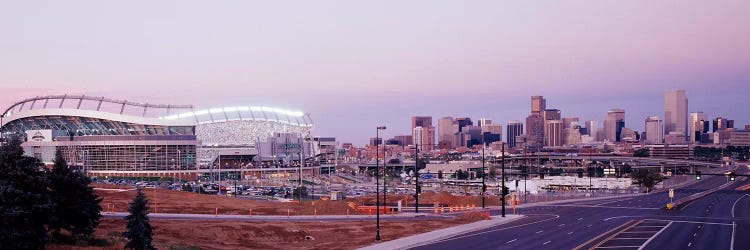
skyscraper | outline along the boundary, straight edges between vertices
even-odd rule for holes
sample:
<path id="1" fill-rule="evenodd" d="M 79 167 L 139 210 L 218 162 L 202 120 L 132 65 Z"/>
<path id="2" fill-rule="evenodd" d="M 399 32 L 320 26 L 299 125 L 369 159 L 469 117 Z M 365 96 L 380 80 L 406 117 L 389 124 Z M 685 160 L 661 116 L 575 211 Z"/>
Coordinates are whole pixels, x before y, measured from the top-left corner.
<path id="1" fill-rule="evenodd" d="M 558 109 L 547 109 L 543 111 L 542 115 L 545 121 L 550 120 L 561 120 L 561 111 Z"/>
<path id="2" fill-rule="evenodd" d="M 432 116 L 413 116 L 412 119 L 412 129 L 421 128 L 420 130 L 422 133 L 418 139 L 415 135 L 414 137 L 414 141 L 419 143 L 420 147 L 420 150 L 424 151 L 428 151 L 435 147 L 435 142 L 434 144 L 435 137 L 435 129 L 432 123 Z"/>
<path id="3" fill-rule="evenodd" d="M 712 132 L 715 132 L 723 130 L 734 127 L 734 120 L 729 120 L 726 118 L 721 117 L 717 117 L 717 118 L 713 120 L 713 127 Z"/>
<path id="4" fill-rule="evenodd" d="M 453 148 L 453 140 L 454 134 L 458 132 L 458 127 L 454 126 L 455 122 L 453 117 L 447 116 L 448 117 L 443 117 L 438 120 L 438 144 L 439 148 L 444 149 L 449 149 Z"/>
<path id="5" fill-rule="evenodd" d="M 421 127 L 425 128 L 426 127 L 432 127 L 432 117 L 430 116 L 413 116 L 411 120 L 411 128 Z"/>
<path id="6" fill-rule="evenodd" d="M 532 96 L 531 99 L 531 114 L 540 114 L 541 116 L 542 111 L 546 110 L 546 100 L 542 97 L 544 96 Z"/>
<path id="7" fill-rule="evenodd" d="M 502 139 L 503 129 L 502 124 L 488 124 L 486 125 L 481 127 L 482 139 L 484 143 L 488 145 L 496 141 L 502 141 Z"/>
<path id="8" fill-rule="evenodd" d="M 424 128 L 420 126 L 418 126 L 412 129 L 412 138 L 413 140 L 412 144 L 421 149 L 421 147 L 424 143 L 423 142 Z"/>
<path id="9" fill-rule="evenodd" d="M 694 112 L 689 114 L 689 130 L 688 128 L 689 133 L 690 141 L 695 142 L 701 140 L 701 134 L 708 132 L 708 120 L 703 112 Z"/>
<path id="10" fill-rule="evenodd" d="M 507 131 L 506 136 L 506 141 L 509 147 L 513 148 L 516 147 L 516 137 L 522 135 L 523 135 L 523 125 L 524 124 L 519 121 L 512 121 L 507 123 L 506 128 Z"/>
<path id="11" fill-rule="evenodd" d="M 621 109 L 612 109 L 608 111 L 607 117 L 604 121 L 604 134 L 605 138 L 611 142 L 620 142 L 621 131 L 624 126 L 625 111 Z"/>
<path id="12" fill-rule="evenodd" d="M 664 100 L 664 133 L 669 134 L 672 132 L 677 132 L 687 136 L 688 122 L 688 101 L 684 90 L 665 91 Z"/>
<path id="13" fill-rule="evenodd" d="M 577 125 L 581 125 L 579 123 L 579 118 L 577 117 L 565 117 L 567 118 L 562 118 L 563 122 L 564 128 L 570 128 Z"/>
<path id="14" fill-rule="evenodd" d="M 482 127 L 492 124 L 492 120 L 490 119 L 484 118 L 480 118 L 478 122 L 478 124 L 481 128 Z"/>
<path id="15" fill-rule="evenodd" d="M 526 135 L 530 136 L 535 141 L 542 141 L 544 137 L 544 121 L 543 117 L 539 114 L 532 114 L 526 117 Z"/>
<path id="16" fill-rule="evenodd" d="M 589 136 L 590 136 L 596 140 L 598 128 L 598 121 L 586 121 L 585 124 L 586 131 L 587 131 Z"/>
<path id="17" fill-rule="evenodd" d="M 465 126 L 469 126 L 473 125 L 473 123 L 470 118 L 466 117 L 462 117 L 464 118 L 456 118 L 455 121 L 458 125 L 458 130 L 459 132 L 462 131 Z"/>
<path id="18" fill-rule="evenodd" d="M 645 144 L 662 144 L 664 139 L 663 126 L 662 120 L 657 116 L 650 116 L 645 121 L 645 127 L 646 133 Z"/>
<path id="19" fill-rule="evenodd" d="M 545 146 L 554 147 L 563 146 L 563 120 L 546 120 L 545 123 L 545 128 L 544 132 L 545 136 Z"/>

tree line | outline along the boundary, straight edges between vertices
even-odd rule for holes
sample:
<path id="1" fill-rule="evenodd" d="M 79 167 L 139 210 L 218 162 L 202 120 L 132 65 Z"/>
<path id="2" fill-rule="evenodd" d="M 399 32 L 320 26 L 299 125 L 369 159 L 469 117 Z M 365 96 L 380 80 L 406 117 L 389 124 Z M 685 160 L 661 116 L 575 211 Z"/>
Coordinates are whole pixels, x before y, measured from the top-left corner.
<path id="1" fill-rule="evenodd" d="M 84 174 L 70 168 L 59 150 L 55 152 L 54 165 L 49 169 L 36 158 L 24 155 L 22 141 L 16 138 L 12 138 L 0 147 L 0 249 L 44 249 L 49 242 L 62 243 L 81 240 L 86 241 L 90 240 L 101 219 L 101 199 L 90 186 L 92 180 Z M 138 194 L 129 207 L 130 216 L 126 217 L 128 230 L 122 235 L 128 239 L 126 248 L 137 249 L 153 249 L 151 242 L 151 227 L 148 223 L 147 213 L 148 209 L 147 200 L 139 189 Z"/>

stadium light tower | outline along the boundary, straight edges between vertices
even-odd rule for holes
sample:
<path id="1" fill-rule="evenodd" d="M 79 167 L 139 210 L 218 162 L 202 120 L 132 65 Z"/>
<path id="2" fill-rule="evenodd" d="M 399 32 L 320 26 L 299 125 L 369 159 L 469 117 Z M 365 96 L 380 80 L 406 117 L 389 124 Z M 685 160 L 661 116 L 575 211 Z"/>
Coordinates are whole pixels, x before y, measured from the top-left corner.
<path id="1" fill-rule="evenodd" d="M 379 158 L 379 146 L 378 148 L 379 132 L 380 130 L 384 130 L 387 128 L 384 126 L 378 126 L 376 130 L 376 136 L 375 141 L 376 153 L 375 157 L 376 163 L 376 215 L 376 240 L 379 241 L 381 240 L 380 233 L 380 225 L 379 221 L 380 209 L 380 201 L 379 196 L 380 198 L 379 192 L 380 186 L 379 181 L 380 175 Z"/>

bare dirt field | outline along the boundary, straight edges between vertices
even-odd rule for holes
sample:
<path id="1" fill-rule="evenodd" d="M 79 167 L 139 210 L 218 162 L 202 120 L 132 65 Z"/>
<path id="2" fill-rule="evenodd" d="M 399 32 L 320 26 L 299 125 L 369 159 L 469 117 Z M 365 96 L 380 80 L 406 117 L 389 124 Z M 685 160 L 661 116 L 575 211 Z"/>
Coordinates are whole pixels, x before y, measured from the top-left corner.
<path id="1" fill-rule="evenodd" d="M 189 249 L 193 248 L 206 249 L 354 249 L 375 243 L 375 221 L 334 222 L 262 222 L 175 220 L 152 220 L 151 223 L 154 228 L 154 239 L 156 247 L 162 249 Z M 466 215 L 456 218 L 426 221 L 381 221 L 381 235 L 383 242 L 407 236 L 481 220 L 482 216 Z M 126 229 L 124 220 L 114 219 L 103 219 L 95 234 L 99 237 L 115 242 L 111 247 L 103 248 L 122 249 L 123 239 L 117 236 Z M 66 246 L 54 246 L 50 248 L 69 248 Z"/>
<path id="2" fill-rule="evenodd" d="M 232 221 L 196 220 L 151 220 L 154 230 L 154 241 L 157 248 L 164 249 L 353 249 L 375 243 L 375 221 L 337 221 L 291 222 Z M 144 189 L 151 204 L 151 212 L 168 213 L 188 213 L 213 214 L 218 207 L 220 214 L 248 214 L 251 207 L 253 215 L 287 215 L 287 208 L 293 215 L 332 214 L 357 214 L 348 203 L 352 202 L 359 205 L 374 203 L 375 196 L 353 198 L 342 201 L 287 202 L 239 200 L 235 198 L 157 189 Z M 478 213 L 469 213 L 453 218 L 412 221 L 381 221 L 381 239 L 385 241 L 486 219 L 486 215 Z M 96 237 L 108 241 L 110 246 L 88 247 L 50 244 L 49 249 L 123 249 L 124 239 L 119 236 L 125 229 L 125 221 L 121 219 L 102 219 L 95 233 Z M 128 191 L 107 190 L 97 189 L 97 194 L 103 198 L 102 207 L 106 209 L 114 205 L 115 211 L 124 212 L 135 195 L 135 191 L 130 187 L 106 185 L 95 185 L 99 188 L 110 189 L 123 189 Z M 476 197 L 458 197 L 445 193 L 427 193 L 420 197 L 420 203 L 430 204 L 434 202 L 453 205 L 480 204 L 481 199 Z M 413 199 L 407 201 L 411 196 L 388 195 L 388 203 L 394 203 L 401 200 L 413 206 Z M 500 203 L 496 200 L 487 204 Z"/>
<path id="3" fill-rule="evenodd" d="M 151 212 L 166 213 L 215 214 L 217 210 L 219 214 L 238 214 L 271 215 L 323 215 L 366 214 L 369 211 L 358 211 L 354 208 L 358 206 L 375 204 L 375 195 L 347 199 L 341 201 L 288 202 L 243 200 L 237 198 L 160 189 L 144 189 L 146 196 L 150 202 Z M 110 189 L 124 189 L 129 191 L 118 191 L 97 189 L 96 193 L 104 199 L 101 203 L 104 210 L 111 211 L 113 205 L 115 212 L 125 212 L 128 205 L 136 194 L 132 187 L 96 184 L 95 187 Z M 454 196 L 447 192 L 435 193 L 430 192 L 420 195 L 420 204 L 465 205 L 481 206 L 481 197 L 473 196 Z M 389 195 L 386 196 L 389 204 L 395 204 L 401 199 L 403 206 L 413 206 L 414 198 L 410 195 Z M 500 205 L 499 197 L 488 197 L 486 202 L 487 206 Z"/>

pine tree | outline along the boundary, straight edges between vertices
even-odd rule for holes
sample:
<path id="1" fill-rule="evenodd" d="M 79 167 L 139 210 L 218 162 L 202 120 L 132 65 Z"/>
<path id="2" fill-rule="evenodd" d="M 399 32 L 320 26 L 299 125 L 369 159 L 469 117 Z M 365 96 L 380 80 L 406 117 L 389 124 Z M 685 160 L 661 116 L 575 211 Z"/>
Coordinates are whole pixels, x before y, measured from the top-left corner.
<path id="1" fill-rule="evenodd" d="M 45 226 L 48 220 L 51 204 L 45 178 L 44 169 L 37 159 L 23 155 L 24 153 L 20 139 L 12 139 L 5 145 L 0 148 L 0 249 L 43 249 L 48 239 Z"/>
<path id="2" fill-rule="evenodd" d="M 148 215 L 148 201 L 139 187 L 136 197 L 130 204 L 128 210 L 130 214 L 124 218 L 127 220 L 127 231 L 122 234 L 122 236 L 128 239 L 125 248 L 138 250 L 155 249 L 152 244 L 152 228 L 149 222 Z"/>
<path id="3" fill-rule="evenodd" d="M 71 170 L 64 159 L 60 150 L 57 150 L 54 165 L 52 169 L 48 174 L 48 186 L 51 192 L 52 206 L 53 207 L 48 228 L 54 238 L 59 239 L 61 229 L 69 231 L 75 237 L 90 237 L 99 223 L 101 216 L 101 207 L 99 204 L 102 199 L 97 196 L 94 191 L 89 185 L 91 182 L 90 178 L 79 172 Z"/>

